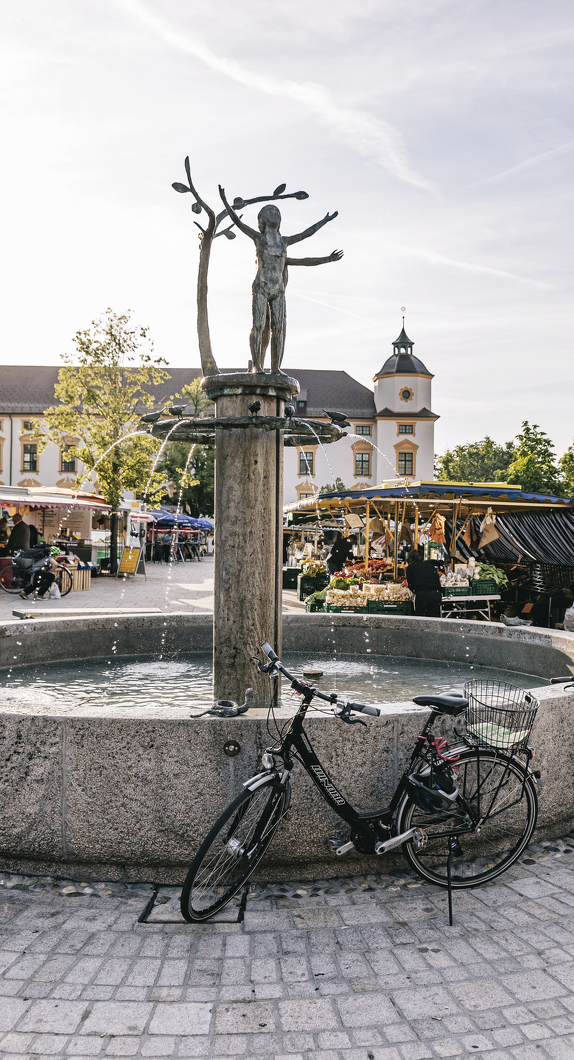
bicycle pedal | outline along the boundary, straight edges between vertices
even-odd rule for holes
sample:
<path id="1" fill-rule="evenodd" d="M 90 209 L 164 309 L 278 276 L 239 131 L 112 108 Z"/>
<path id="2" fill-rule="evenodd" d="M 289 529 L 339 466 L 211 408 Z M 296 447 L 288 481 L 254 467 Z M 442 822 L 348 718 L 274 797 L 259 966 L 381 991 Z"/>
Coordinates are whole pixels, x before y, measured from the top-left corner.
<path id="1" fill-rule="evenodd" d="M 355 849 L 354 843 L 351 841 L 346 841 L 340 837 L 329 837 L 326 841 L 331 852 L 338 856 L 345 854 L 351 850 Z"/>
<path id="2" fill-rule="evenodd" d="M 413 845 L 416 850 L 420 850 L 424 849 L 427 845 L 428 841 L 428 837 L 426 833 L 421 829 L 417 828 L 414 833 L 412 839 Z"/>

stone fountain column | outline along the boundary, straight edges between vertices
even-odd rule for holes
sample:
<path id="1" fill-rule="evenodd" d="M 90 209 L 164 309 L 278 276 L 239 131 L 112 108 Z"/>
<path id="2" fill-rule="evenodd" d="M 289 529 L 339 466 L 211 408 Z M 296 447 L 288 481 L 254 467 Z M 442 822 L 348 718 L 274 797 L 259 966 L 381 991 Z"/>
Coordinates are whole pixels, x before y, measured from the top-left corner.
<path id="1" fill-rule="evenodd" d="M 218 430 L 215 434 L 215 534 L 213 671 L 215 699 L 230 699 L 242 704 L 247 687 L 254 687 L 254 707 L 269 704 L 268 678 L 258 674 L 252 661 L 264 641 L 268 641 L 280 656 L 282 626 L 283 433 L 276 430 L 250 429 Z M 215 402 L 217 419 L 249 416 L 248 404 L 260 400 L 259 416 L 283 416 L 284 403 L 299 391 L 297 381 L 285 375 L 238 373 L 206 376 L 201 384 L 205 394 Z"/>

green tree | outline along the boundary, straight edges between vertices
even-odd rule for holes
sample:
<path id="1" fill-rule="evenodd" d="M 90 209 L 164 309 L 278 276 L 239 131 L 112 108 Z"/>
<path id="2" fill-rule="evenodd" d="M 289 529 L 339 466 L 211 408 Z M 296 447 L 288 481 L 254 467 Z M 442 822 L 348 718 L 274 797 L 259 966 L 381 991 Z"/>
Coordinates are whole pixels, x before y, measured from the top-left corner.
<path id="1" fill-rule="evenodd" d="M 507 442 L 500 446 L 487 435 L 482 441 L 457 445 L 436 458 L 437 478 L 442 481 L 461 482 L 494 482 L 507 481 L 508 469 L 515 456 L 515 447 L 513 442 Z"/>
<path id="2" fill-rule="evenodd" d="M 213 403 L 210 399 L 205 397 L 204 393 L 200 390 L 201 377 L 198 376 L 191 384 L 185 385 L 182 389 L 183 396 L 187 398 L 189 403 L 192 407 L 194 417 L 201 417 L 207 409 L 213 408 Z"/>
<path id="3" fill-rule="evenodd" d="M 521 486 L 525 491 L 550 495 L 557 495 L 563 492 L 565 485 L 556 462 L 555 447 L 549 436 L 536 425 L 530 425 L 527 420 L 522 422 L 522 430 L 518 434 L 515 456 L 508 470 L 508 482 Z"/>
<path id="4" fill-rule="evenodd" d="M 323 485 L 319 490 L 319 494 L 326 494 L 328 493 L 345 491 L 347 488 L 343 482 L 337 475 L 335 483 Z"/>
<path id="5" fill-rule="evenodd" d="M 564 482 L 565 490 L 565 496 L 572 498 L 574 495 L 574 442 L 559 461 Z"/>
<path id="6" fill-rule="evenodd" d="M 91 328 L 77 332 L 75 337 L 76 353 L 63 355 L 66 366 L 60 369 L 55 394 L 58 404 L 44 411 L 44 420 L 36 421 L 35 426 L 42 448 L 50 441 L 62 446 L 71 435 L 79 439 L 78 444 L 67 446 L 69 453 L 83 463 L 84 471 L 77 476 L 76 484 L 79 488 L 95 470 L 100 492 L 111 507 L 111 572 L 115 573 L 117 566 L 118 510 L 124 491 L 143 491 L 150 476 L 149 498 L 157 495 L 164 477 L 152 472 L 153 458 L 160 445 L 159 440 L 148 435 L 124 438 L 143 428 L 139 422 L 142 411 L 153 406 L 156 399 L 145 388 L 167 381 L 170 375 L 160 367 L 166 361 L 153 358 L 146 328 L 131 324 L 130 313 L 118 315 L 108 308 L 102 317 L 92 322 Z"/>
<path id="7" fill-rule="evenodd" d="M 168 442 L 157 468 L 164 483 L 166 478 L 175 486 L 171 500 L 178 499 L 181 489 L 181 502 L 182 510 L 188 510 L 192 516 L 212 515 L 214 510 L 214 452 L 213 448 L 197 445 L 189 456 L 190 446 L 187 442 Z"/>

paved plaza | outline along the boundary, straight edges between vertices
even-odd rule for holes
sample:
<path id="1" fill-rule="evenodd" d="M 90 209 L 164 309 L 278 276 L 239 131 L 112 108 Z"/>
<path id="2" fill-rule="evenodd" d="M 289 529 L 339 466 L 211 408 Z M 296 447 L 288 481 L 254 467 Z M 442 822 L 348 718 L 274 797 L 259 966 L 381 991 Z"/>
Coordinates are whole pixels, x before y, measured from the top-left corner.
<path id="1" fill-rule="evenodd" d="M 472 1055 L 497 1060 L 571 1060 L 574 1056 L 574 833 L 557 840 L 534 844 L 522 860 L 494 884 L 454 896 L 455 924 L 448 927 L 446 893 L 405 872 L 307 883 L 251 885 L 244 921 L 188 925 L 179 919 L 177 888 L 161 888 L 148 923 L 137 923 L 155 890 L 151 885 L 106 884 L 0 874 L 0 1052 L 5 1058 L 71 1057 L 185 1057 L 233 1060 L 421 1060 Z M 227 920 L 238 917 L 234 906 Z"/>
<path id="2" fill-rule="evenodd" d="M 90 591 L 73 592 L 58 600 L 23 601 L 17 594 L 8 594 L 0 590 L 0 621 L 11 620 L 13 608 L 30 607 L 47 614 L 56 614 L 72 609 L 117 608 L 157 608 L 163 611 L 213 611 L 213 577 L 214 565 L 213 556 L 207 556 L 199 562 L 165 564 L 151 563 L 146 566 L 147 580 L 141 575 L 117 578 L 103 577 L 92 578 Z M 304 610 L 304 605 L 297 601 L 295 592 L 291 591 L 283 595 L 283 611 Z"/>

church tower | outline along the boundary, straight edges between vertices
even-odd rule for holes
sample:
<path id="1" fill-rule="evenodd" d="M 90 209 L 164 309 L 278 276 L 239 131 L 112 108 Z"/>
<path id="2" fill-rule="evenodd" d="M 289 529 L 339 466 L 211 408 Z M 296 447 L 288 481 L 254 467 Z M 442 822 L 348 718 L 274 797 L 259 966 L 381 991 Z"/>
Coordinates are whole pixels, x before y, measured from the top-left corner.
<path id="1" fill-rule="evenodd" d="M 395 478 L 405 478 L 421 480 L 434 480 L 434 423 L 439 417 L 431 411 L 431 383 L 433 376 L 419 359 L 413 353 L 413 341 L 406 335 L 403 316 L 403 325 L 400 335 L 392 344 L 393 351 L 374 378 L 374 394 L 376 413 L 376 425 L 377 445 L 388 458 L 389 463 L 379 458 L 377 468 L 380 480 L 391 480 Z"/>

